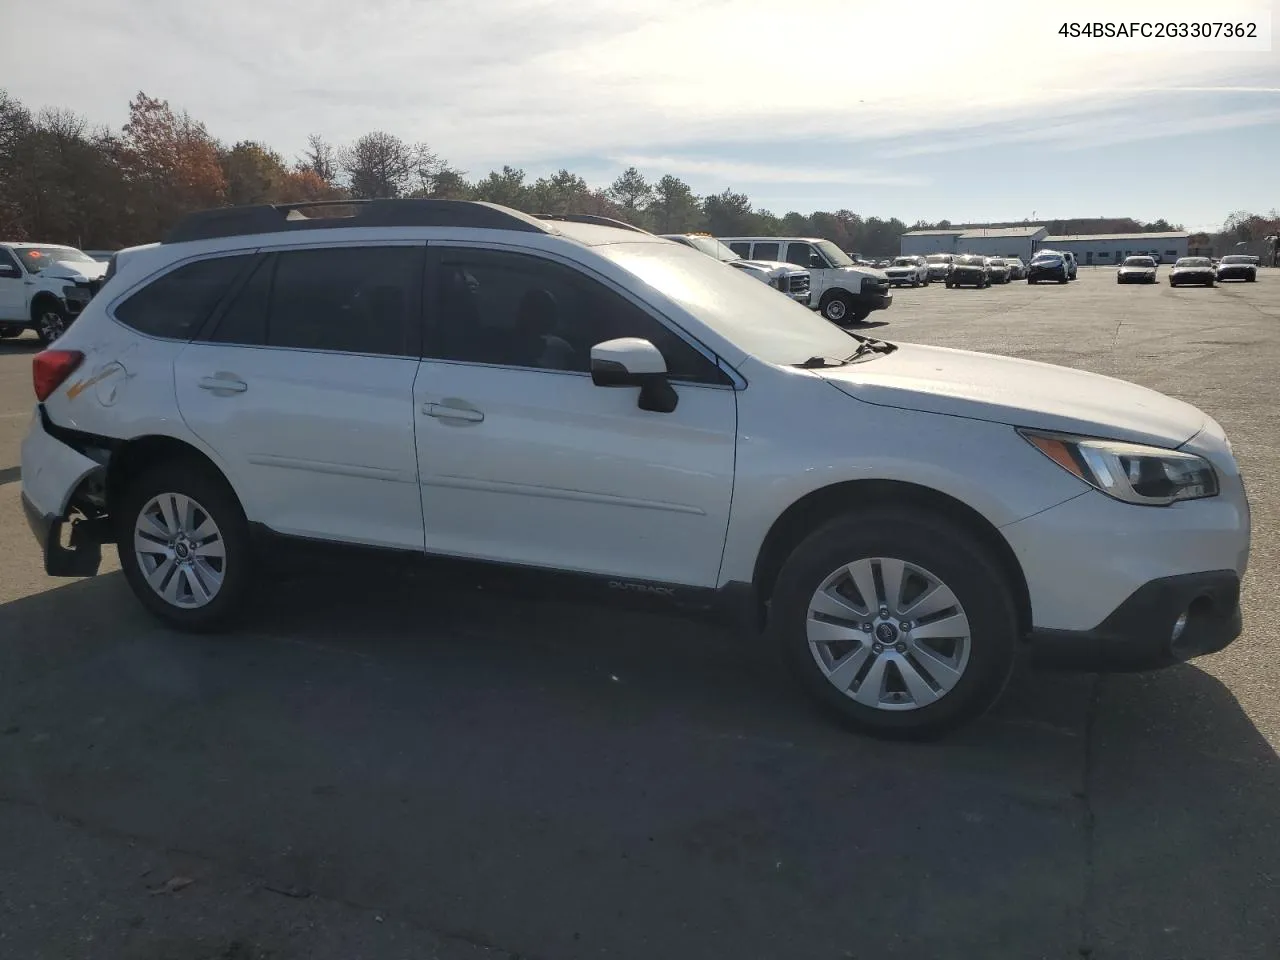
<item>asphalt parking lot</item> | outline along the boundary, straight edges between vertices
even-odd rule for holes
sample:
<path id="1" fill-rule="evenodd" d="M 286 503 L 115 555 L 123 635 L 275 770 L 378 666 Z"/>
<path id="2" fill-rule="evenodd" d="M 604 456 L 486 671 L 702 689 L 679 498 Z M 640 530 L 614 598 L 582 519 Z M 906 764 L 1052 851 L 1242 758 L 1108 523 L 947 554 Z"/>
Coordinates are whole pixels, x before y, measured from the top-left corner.
<path id="1" fill-rule="evenodd" d="M 1083 269 L 1073 285 L 901 289 L 874 335 L 1048 360 L 1132 380 L 1200 405 L 1228 429 L 1252 496 L 1254 536 L 1243 637 L 1221 654 L 1154 674 L 1098 677 L 1021 671 L 996 711 L 944 743 L 904 746 L 855 738 L 812 713 L 763 642 L 699 623 L 436 582 L 431 576 L 293 578 L 273 587 L 250 630 L 194 639 L 155 626 L 133 601 L 113 561 L 92 581 L 48 580 L 19 509 L 19 443 L 29 417 L 31 336 L 0 349 L 0 957 L 187 958 L 674 958 L 1275 958 L 1280 940 L 1280 627 L 1276 616 L 1280 543 L 1280 270 L 1263 270 L 1259 282 L 1199 290 L 1115 285 L 1112 271 Z"/>

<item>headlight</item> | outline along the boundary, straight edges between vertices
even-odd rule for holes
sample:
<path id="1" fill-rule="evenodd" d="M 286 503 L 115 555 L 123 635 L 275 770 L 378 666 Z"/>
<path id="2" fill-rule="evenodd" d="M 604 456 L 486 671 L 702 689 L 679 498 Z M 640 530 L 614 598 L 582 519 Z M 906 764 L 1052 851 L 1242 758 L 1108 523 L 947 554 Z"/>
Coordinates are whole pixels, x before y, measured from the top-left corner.
<path id="1" fill-rule="evenodd" d="M 1208 461 L 1194 454 L 1137 444 L 1022 430 L 1021 435 L 1045 455 L 1064 469 L 1112 497 L 1133 504 L 1163 506 L 1179 501 L 1214 497 L 1219 492 L 1216 474 Z"/>

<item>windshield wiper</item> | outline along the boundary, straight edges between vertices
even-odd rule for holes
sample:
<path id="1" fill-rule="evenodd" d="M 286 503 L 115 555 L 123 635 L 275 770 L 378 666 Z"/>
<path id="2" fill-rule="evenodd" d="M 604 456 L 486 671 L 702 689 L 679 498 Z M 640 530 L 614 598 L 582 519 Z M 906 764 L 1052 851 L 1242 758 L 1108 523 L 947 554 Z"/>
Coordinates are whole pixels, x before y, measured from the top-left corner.
<path id="1" fill-rule="evenodd" d="M 890 353 L 899 348 L 896 344 L 881 340 L 850 333 L 850 335 L 859 341 L 859 346 L 851 356 L 847 358 L 847 362 L 853 362 L 871 355 L 881 355 Z"/>
<path id="2" fill-rule="evenodd" d="M 793 366 L 803 369 L 814 369 L 830 367 L 836 367 L 845 365 L 848 361 L 834 358 L 819 356 L 813 356 L 800 363 L 793 364 Z"/>

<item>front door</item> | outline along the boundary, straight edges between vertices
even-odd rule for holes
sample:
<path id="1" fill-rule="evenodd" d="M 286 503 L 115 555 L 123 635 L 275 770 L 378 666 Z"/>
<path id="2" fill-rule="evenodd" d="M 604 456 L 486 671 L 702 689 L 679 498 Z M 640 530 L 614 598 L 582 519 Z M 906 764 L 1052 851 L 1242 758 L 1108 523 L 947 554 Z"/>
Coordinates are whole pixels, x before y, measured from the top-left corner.
<path id="1" fill-rule="evenodd" d="M 811 277 L 811 304 L 818 305 L 822 295 L 831 284 L 832 271 L 826 264 L 826 259 L 808 242 L 792 241 L 787 244 L 786 261 L 809 270 Z M 818 259 L 814 260 L 815 255 Z"/>
<path id="2" fill-rule="evenodd" d="M 26 307 L 26 290 L 24 273 L 17 260 L 7 250 L 0 250 L 0 321 L 26 321 L 30 319 Z"/>
<path id="3" fill-rule="evenodd" d="M 423 540 L 413 416 L 413 383 L 418 370 L 420 281 L 425 247 L 424 243 L 318 247 L 288 250 L 265 256 L 208 333 L 185 347 L 175 362 L 175 382 L 181 415 L 190 428 L 219 455 L 246 504 L 246 513 L 278 533 L 326 540 L 421 551 Z"/>
<path id="4" fill-rule="evenodd" d="M 622 293 L 566 263 L 519 253 L 469 246 L 433 247 L 424 359 L 414 389 L 423 512 L 427 552 L 642 580 L 710 587 L 717 583 L 731 497 L 736 431 L 736 392 L 730 380 L 708 357 Z M 625 335 L 649 339 L 663 352 L 679 399 L 675 412 L 659 413 L 638 409 L 638 389 L 594 387 L 589 371 L 591 345 Z"/>

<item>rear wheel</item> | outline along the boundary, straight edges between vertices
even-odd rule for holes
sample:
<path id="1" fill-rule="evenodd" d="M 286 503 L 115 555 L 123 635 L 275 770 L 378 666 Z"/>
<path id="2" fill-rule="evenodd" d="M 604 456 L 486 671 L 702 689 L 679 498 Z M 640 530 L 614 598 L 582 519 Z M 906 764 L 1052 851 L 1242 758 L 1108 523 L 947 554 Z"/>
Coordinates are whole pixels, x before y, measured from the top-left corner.
<path id="1" fill-rule="evenodd" d="M 825 525 L 802 542 L 786 561 L 773 594 L 769 623 L 800 682 L 819 703 L 855 729 L 881 736 L 919 738 L 947 732 L 979 716 L 1000 696 L 1013 668 L 1018 630 L 1013 596 L 996 560 L 969 535 L 943 518 L 914 510 L 892 508 L 848 514 Z"/>
<path id="2" fill-rule="evenodd" d="M 206 466 L 194 461 L 179 460 L 157 465 L 135 477 L 121 494 L 116 524 L 117 543 L 122 568 L 135 595 L 152 614 L 175 628 L 190 631 L 207 631 L 225 626 L 241 611 L 252 582 L 248 525 L 236 496 L 223 479 Z"/>
<path id="3" fill-rule="evenodd" d="M 49 345 L 64 333 L 70 324 L 65 310 L 60 303 L 50 298 L 42 301 L 36 305 L 33 311 L 37 335 L 44 345 Z"/>

